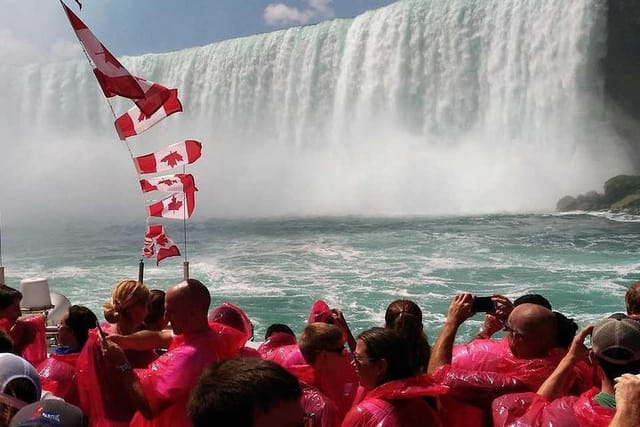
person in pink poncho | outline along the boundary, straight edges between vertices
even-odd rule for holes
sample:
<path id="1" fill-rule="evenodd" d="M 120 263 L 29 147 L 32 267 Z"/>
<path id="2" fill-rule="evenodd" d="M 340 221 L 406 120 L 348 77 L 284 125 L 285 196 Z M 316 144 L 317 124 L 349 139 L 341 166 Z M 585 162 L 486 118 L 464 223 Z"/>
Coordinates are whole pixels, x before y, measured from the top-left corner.
<path id="1" fill-rule="evenodd" d="M 554 313 L 545 307 L 533 304 L 523 304 L 515 307 L 507 319 L 506 326 L 508 333 L 508 349 L 500 349 L 495 355 L 490 346 L 487 352 L 483 345 L 470 346 L 470 353 L 459 360 L 452 359 L 454 338 L 459 327 L 465 320 L 473 315 L 472 305 L 474 296 L 470 294 L 460 294 L 455 296 L 448 310 L 447 318 L 440 334 L 433 347 L 429 367 L 435 381 L 451 388 L 451 396 L 482 409 L 484 421 L 480 420 L 477 425 L 490 424 L 491 414 L 491 401 L 497 396 L 511 392 L 536 390 L 553 370 L 567 351 L 557 347 L 557 323 Z"/>
<path id="2" fill-rule="evenodd" d="M 103 363 L 102 348 L 99 341 L 98 330 L 93 329 L 76 362 L 78 392 L 80 399 L 79 405 L 91 420 L 92 426 L 109 427 L 123 427 L 128 425 L 136 409 L 132 401 L 118 389 L 118 380 L 119 372 L 108 364 Z M 129 336 L 135 333 L 142 324 L 148 312 L 149 290 L 144 284 L 136 280 L 127 279 L 119 282 L 112 289 L 110 300 L 104 304 L 104 316 L 108 323 L 101 323 L 101 329 L 108 334 L 116 334 L 120 336 Z M 126 349 L 126 356 L 132 368 L 144 368 L 159 356 L 152 349 Z"/>
<path id="3" fill-rule="evenodd" d="M 321 300 L 316 300 L 312 306 L 308 315 L 307 324 L 319 322 L 335 325 L 340 329 L 344 340 L 351 351 L 355 351 L 355 340 L 341 311 L 337 309 L 331 309 L 325 301 Z M 280 345 L 272 351 L 262 357 L 264 357 L 285 367 L 307 364 L 297 345 Z"/>
<path id="4" fill-rule="evenodd" d="M 262 358 L 269 360 L 271 354 L 275 352 L 280 347 L 291 345 L 297 345 L 297 340 L 294 332 L 288 325 L 275 323 L 269 326 L 265 334 L 265 340 L 257 349 Z"/>
<path id="5" fill-rule="evenodd" d="M 88 338 L 89 331 L 95 327 L 97 319 L 94 313 L 84 306 L 73 305 L 63 317 L 58 325 L 57 340 L 58 345 L 46 360 L 42 362 L 36 367 L 40 377 L 43 389 L 55 395 L 74 405 L 79 406 L 80 402 L 76 378 L 76 366 L 79 355 Z"/>
<path id="6" fill-rule="evenodd" d="M 323 400 L 325 409 L 321 420 L 316 425 L 328 426 L 339 425 L 351 406 L 356 393 L 358 382 L 357 374 L 352 363 L 353 357 L 345 348 L 344 338 L 340 330 L 337 326 L 319 322 L 309 324 L 305 327 L 298 341 L 299 348 L 307 364 L 288 367 L 304 384 L 317 389 L 317 400 Z M 305 407 L 306 412 L 314 412 L 306 406 Z M 305 389 L 305 395 L 310 393 Z"/>
<path id="7" fill-rule="evenodd" d="M 133 370 L 122 349 L 116 344 L 107 339 L 101 340 L 107 362 L 119 372 L 118 378 L 119 390 L 128 397 L 135 406 L 137 411 L 130 425 L 135 427 L 142 426 L 176 426 L 187 427 L 191 425 L 186 408 L 189 394 L 200 376 L 209 365 L 220 360 L 221 341 L 218 334 L 209 327 L 207 316 L 211 298 L 208 290 L 199 280 L 189 279 L 170 288 L 166 293 L 165 310 L 175 336 L 168 351 L 152 363 L 147 369 Z"/>
<path id="8" fill-rule="evenodd" d="M 640 322 L 623 314 L 618 313 L 582 330 L 575 338 L 569 351 L 554 371 L 539 388 L 536 393 L 526 393 L 510 394 L 500 397 L 493 402 L 493 417 L 495 426 L 541 427 L 544 426 L 607 427 L 615 414 L 617 403 L 614 394 L 614 380 L 624 374 L 640 374 Z M 570 381 L 574 364 L 588 357 L 591 353 L 595 356 L 597 368 L 601 376 L 601 388 L 594 387 L 579 396 L 568 396 L 564 394 L 566 383 Z M 584 345 L 585 338 L 591 334 L 592 352 Z"/>
<path id="9" fill-rule="evenodd" d="M 447 392 L 446 387 L 435 384 L 427 374 L 413 376 L 409 346 L 406 339 L 392 330 L 383 328 L 373 328 L 360 334 L 357 338 L 354 360 L 358 373 L 360 383 L 367 391 L 364 400 L 355 405 L 347 414 L 341 427 L 374 427 L 439 426 L 443 425 L 437 410 L 438 404 L 438 396 Z"/>
<path id="10" fill-rule="evenodd" d="M 261 357 L 257 350 L 245 345 L 251 338 L 253 334 L 253 328 L 250 320 L 245 312 L 238 307 L 228 302 L 225 302 L 209 312 L 208 319 L 212 328 L 216 328 L 230 339 L 229 346 L 234 350 L 232 356 L 249 357 Z"/>
<path id="11" fill-rule="evenodd" d="M 20 303 L 23 297 L 22 292 L 0 283 L 0 329 L 4 330 L 10 337 L 13 344 L 13 352 L 27 360 L 34 366 L 46 359 L 47 355 L 45 323 L 44 315 L 37 315 L 21 318 L 22 313 L 20 307 Z"/>

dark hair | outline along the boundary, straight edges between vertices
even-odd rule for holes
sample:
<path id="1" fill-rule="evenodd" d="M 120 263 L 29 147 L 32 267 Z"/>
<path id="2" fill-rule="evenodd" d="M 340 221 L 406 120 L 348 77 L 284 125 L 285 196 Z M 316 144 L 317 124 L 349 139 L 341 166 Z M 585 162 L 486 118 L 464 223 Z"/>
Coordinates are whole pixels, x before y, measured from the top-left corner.
<path id="1" fill-rule="evenodd" d="M 274 323 L 269 326 L 266 331 L 265 336 L 265 340 L 266 340 L 274 333 L 285 333 L 291 335 L 295 337 L 295 334 L 291 328 L 287 325 L 286 324 Z"/>
<path id="2" fill-rule="evenodd" d="M 414 376 L 413 367 L 410 362 L 411 358 L 408 341 L 405 338 L 393 330 L 385 328 L 374 327 L 359 334 L 357 338 L 365 343 L 367 347 L 367 357 L 372 360 L 379 360 L 384 359 L 387 363 L 387 370 L 383 378 L 379 381 L 378 385 L 394 380 Z"/>
<path id="3" fill-rule="evenodd" d="M 154 324 L 162 320 L 164 316 L 165 296 L 165 291 L 157 289 L 151 289 L 149 299 L 147 304 L 148 308 L 148 313 L 144 320 L 143 324 Z"/>
<path id="4" fill-rule="evenodd" d="M 431 350 L 427 337 L 424 333 L 422 321 L 422 312 L 419 306 L 412 301 L 408 300 L 396 300 L 387 307 L 385 318 L 386 327 L 393 330 L 404 337 L 409 344 L 411 356 L 411 364 L 414 375 L 425 371 L 429 361 Z"/>
<path id="5" fill-rule="evenodd" d="M 626 373 L 634 374 L 640 374 L 640 361 L 636 361 L 625 364 L 616 364 L 608 362 L 604 360 L 596 355 L 596 358 L 607 379 L 613 383 L 615 378 L 619 377 Z"/>
<path id="6" fill-rule="evenodd" d="M 569 348 L 573 340 L 578 329 L 577 323 L 572 319 L 567 317 L 563 314 L 554 310 L 553 313 L 556 319 L 557 327 L 557 347 Z"/>
<path id="7" fill-rule="evenodd" d="M 23 296 L 21 292 L 15 289 L 5 285 L 0 285 L 0 310 L 5 309 L 15 302 L 15 300 L 22 300 Z"/>
<path id="8" fill-rule="evenodd" d="M 13 342 L 10 336 L 4 330 L 0 329 L 0 353 L 12 353 L 13 351 Z"/>
<path id="9" fill-rule="evenodd" d="M 96 315 L 91 310 L 86 307 L 78 305 L 72 305 L 69 309 L 67 317 L 64 324 L 71 329 L 78 343 L 79 348 L 82 348 L 88 339 L 88 331 L 96 327 L 97 319 Z"/>
<path id="10" fill-rule="evenodd" d="M 552 311 L 552 306 L 548 299 L 543 296 L 539 294 L 525 294 L 515 299 L 513 303 L 514 307 L 525 303 L 539 305 L 544 307 Z"/>
<path id="11" fill-rule="evenodd" d="M 625 297 L 625 302 L 626 306 L 627 314 L 632 315 L 640 315 L 640 281 L 637 281 L 630 285 L 626 292 Z"/>
<path id="12" fill-rule="evenodd" d="M 306 326 L 303 330 L 298 341 L 298 346 L 303 357 L 309 365 L 314 365 L 320 352 L 330 350 L 335 350 L 340 347 L 344 346 L 343 336 L 341 331 L 337 326 L 321 322 L 314 322 Z"/>
<path id="13" fill-rule="evenodd" d="M 256 358 L 233 358 L 214 364 L 206 370 L 199 380 L 189 399 L 187 411 L 194 427 L 207 427 L 211 425 L 231 425 L 241 427 L 252 427 L 256 410 L 267 411 L 279 402 L 287 401 L 298 401 L 302 393 L 301 387 L 296 377 L 279 365 L 273 362 Z"/>

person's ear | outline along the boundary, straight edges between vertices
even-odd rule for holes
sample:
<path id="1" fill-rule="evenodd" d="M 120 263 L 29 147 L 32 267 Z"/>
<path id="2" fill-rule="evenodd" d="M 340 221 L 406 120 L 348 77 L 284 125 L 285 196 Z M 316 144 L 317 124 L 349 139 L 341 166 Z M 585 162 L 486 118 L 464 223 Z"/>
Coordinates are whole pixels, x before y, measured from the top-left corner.
<path id="1" fill-rule="evenodd" d="M 388 362 L 384 359 L 381 359 L 375 362 L 375 364 L 377 369 L 378 377 L 379 379 L 385 377 L 387 373 L 388 366 Z"/>

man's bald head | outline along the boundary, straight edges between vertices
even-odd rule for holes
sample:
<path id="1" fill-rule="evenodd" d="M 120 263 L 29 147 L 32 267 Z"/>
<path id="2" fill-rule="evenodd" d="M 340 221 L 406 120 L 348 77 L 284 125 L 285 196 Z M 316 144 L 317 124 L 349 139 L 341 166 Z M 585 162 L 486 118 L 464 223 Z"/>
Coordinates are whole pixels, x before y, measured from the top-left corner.
<path id="1" fill-rule="evenodd" d="M 195 279 L 189 279 L 173 286 L 167 290 L 165 301 L 165 315 L 171 323 L 175 334 L 187 333 L 191 331 L 204 329 L 207 324 L 207 313 L 210 305 L 211 299 L 208 289 L 199 281 Z"/>
<path id="2" fill-rule="evenodd" d="M 167 292 L 167 296 L 171 293 L 172 295 L 184 300 L 188 305 L 194 308 L 204 310 L 205 314 L 208 311 L 211 301 L 210 293 L 206 287 L 199 281 L 195 279 L 189 279 L 179 283 L 170 288 Z"/>
<path id="3" fill-rule="evenodd" d="M 555 346 L 557 339 L 557 324 L 556 317 L 552 311 L 542 306 L 534 304 L 522 304 L 515 307 L 509 316 L 507 326 L 510 333 L 509 342 L 513 354 L 517 357 L 525 359 L 537 358 L 546 356 L 549 350 Z"/>

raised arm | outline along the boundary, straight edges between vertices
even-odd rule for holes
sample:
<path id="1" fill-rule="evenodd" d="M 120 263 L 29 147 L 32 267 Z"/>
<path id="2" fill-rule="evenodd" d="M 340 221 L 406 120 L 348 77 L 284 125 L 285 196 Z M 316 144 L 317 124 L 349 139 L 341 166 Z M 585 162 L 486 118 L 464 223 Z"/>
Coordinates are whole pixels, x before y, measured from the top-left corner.
<path id="1" fill-rule="evenodd" d="M 160 348 L 167 348 L 170 346 L 173 337 L 171 331 L 160 331 L 142 330 L 129 335 L 125 335 L 111 334 L 107 336 L 108 340 L 116 344 L 120 347 L 127 350 L 138 350 L 136 351 L 152 350 Z"/>
<path id="2" fill-rule="evenodd" d="M 473 296 L 467 293 L 463 293 L 455 296 L 448 310 L 447 317 L 440 333 L 432 348 L 431 355 L 428 367 L 428 373 L 431 373 L 441 366 L 451 363 L 453 350 L 453 346 L 458 328 L 465 320 L 473 315 L 472 306 Z"/>
<path id="3" fill-rule="evenodd" d="M 591 334 L 593 330 L 593 325 L 586 327 L 576 335 L 567 353 L 550 376 L 544 382 L 536 393 L 550 401 L 560 396 L 566 385 L 567 381 L 570 377 L 577 362 L 586 358 L 589 353 L 589 349 L 584 344 L 585 338 Z"/>

